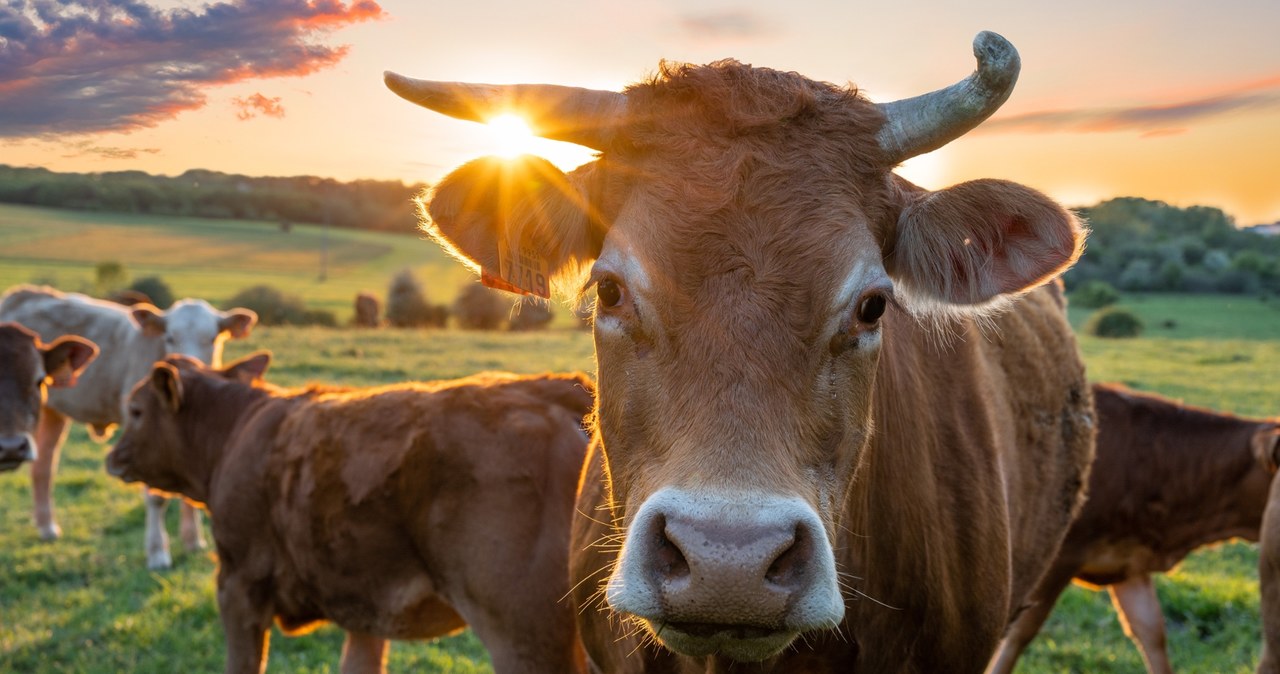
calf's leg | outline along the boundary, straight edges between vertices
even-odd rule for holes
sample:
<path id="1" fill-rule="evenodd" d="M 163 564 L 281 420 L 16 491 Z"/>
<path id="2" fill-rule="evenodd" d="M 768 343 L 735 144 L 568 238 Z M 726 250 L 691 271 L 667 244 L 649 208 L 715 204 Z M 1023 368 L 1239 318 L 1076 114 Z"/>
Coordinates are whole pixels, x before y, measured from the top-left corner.
<path id="1" fill-rule="evenodd" d="M 1161 609 L 1154 585 L 1149 575 L 1143 574 L 1109 586 L 1109 590 L 1113 604 L 1119 614 L 1125 632 L 1140 650 L 1150 674 L 1172 674 L 1172 669 L 1167 656 L 1165 627 Z"/>
<path id="2" fill-rule="evenodd" d="M 66 416 L 48 407 L 41 407 L 35 436 L 37 447 L 37 456 L 31 467 L 32 490 L 35 522 L 42 540 L 56 540 L 61 534 L 61 530 L 55 520 L 52 492 L 53 475 L 56 471 L 61 447 L 66 438 L 69 420 Z"/>
<path id="3" fill-rule="evenodd" d="M 262 674 L 266 669 L 272 608 L 266 599 L 266 591 L 231 574 L 219 573 L 217 595 L 219 610 L 225 633 L 227 654 L 225 674 Z"/>
<path id="4" fill-rule="evenodd" d="M 169 539 L 165 526 L 165 514 L 169 499 L 162 495 L 152 492 L 144 486 L 143 493 L 146 513 L 145 526 L 145 550 L 147 558 L 147 568 L 153 570 L 161 570 L 171 568 L 172 562 L 169 545 Z"/>
<path id="5" fill-rule="evenodd" d="M 207 545 L 203 533 L 200 510 L 189 503 L 182 500 L 180 518 L 180 532 L 185 548 L 189 551 L 197 551 L 206 549 Z"/>
<path id="6" fill-rule="evenodd" d="M 1014 621 L 1009 625 L 996 653 L 987 667 L 986 674 L 1011 674 L 1021 654 L 1038 633 L 1055 606 L 1058 598 L 1070 583 L 1072 577 L 1071 568 L 1052 568 L 1041 581 L 1033 596 L 1034 602 L 1015 617 Z"/>
<path id="7" fill-rule="evenodd" d="M 341 674 L 384 674 L 386 670 L 386 662 L 388 650 L 388 640 L 371 634 L 348 630 L 342 651 L 340 670 Z"/>

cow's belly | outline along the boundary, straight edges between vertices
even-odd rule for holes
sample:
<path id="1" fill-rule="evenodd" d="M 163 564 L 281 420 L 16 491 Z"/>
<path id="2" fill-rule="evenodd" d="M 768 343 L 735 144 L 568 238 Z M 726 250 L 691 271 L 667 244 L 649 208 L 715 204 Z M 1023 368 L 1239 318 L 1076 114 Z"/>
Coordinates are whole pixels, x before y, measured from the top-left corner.
<path id="1" fill-rule="evenodd" d="M 1100 543 L 1090 547 L 1085 562 L 1076 574 L 1076 578 L 1089 585 L 1098 586 L 1113 584 L 1132 577 L 1152 573 L 1162 573 L 1171 569 L 1180 559 L 1161 554 L 1146 545 L 1132 540 Z"/>
<path id="2" fill-rule="evenodd" d="M 327 557 L 328 564 L 302 563 L 299 568 L 281 570 L 276 577 L 276 613 L 286 632 L 304 631 L 317 621 L 328 620 L 347 630 L 363 632 L 393 639 L 423 639 L 439 637 L 461 630 L 466 626 L 465 621 L 438 592 L 438 588 L 422 567 L 412 562 L 412 556 L 401 557 L 406 562 L 397 569 L 388 569 L 385 564 L 373 565 L 364 573 L 350 573 L 351 567 L 340 557 Z M 317 562 L 325 556 L 317 555 L 311 558 Z"/>

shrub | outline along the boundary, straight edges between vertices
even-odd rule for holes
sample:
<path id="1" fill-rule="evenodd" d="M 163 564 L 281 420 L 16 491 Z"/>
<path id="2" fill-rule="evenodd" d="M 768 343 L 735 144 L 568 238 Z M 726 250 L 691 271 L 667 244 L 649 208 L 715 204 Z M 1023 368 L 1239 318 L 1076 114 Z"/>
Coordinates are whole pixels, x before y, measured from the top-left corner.
<path id="1" fill-rule="evenodd" d="M 1087 334 L 1107 338 L 1120 338 L 1135 337 L 1141 334 L 1144 326 L 1141 320 L 1131 311 L 1118 307 L 1109 307 L 1096 312 L 1087 322 L 1084 329 Z"/>
<path id="2" fill-rule="evenodd" d="M 433 315 L 422 286 L 410 270 L 405 269 L 394 276 L 389 287 L 386 306 L 386 319 L 392 325 L 398 327 L 419 327 L 431 324 Z"/>
<path id="3" fill-rule="evenodd" d="M 99 297 L 124 286 L 128 279 L 128 274 L 123 264 L 117 261 L 99 262 L 95 267 L 95 288 Z"/>
<path id="4" fill-rule="evenodd" d="M 532 331 L 546 329 L 555 317 L 549 301 L 533 297 L 524 297 L 517 301 L 512 310 L 509 325 L 509 330 L 516 331 Z"/>
<path id="5" fill-rule="evenodd" d="M 243 307 L 257 312 L 259 324 L 266 326 L 275 325 L 306 325 L 309 317 L 305 302 L 297 295 L 286 294 L 271 286 L 263 284 L 250 287 L 242 290 L 225 303 L 224 308 Z"/>
<path id="6" fill-rule="evenodd" d="M 151 303 L 160 308 L 168 308 L 175 300 L 172 291 L 168 284 L 159 276 L 147 276 L 136 280 L 130 285 L 129 289 L 143 294 L 150 298 Z"/>
<path id="7" fill-rule="evenodd" d="M 478 283 L 473 283 L 463 287 L 454 303 L 453 312 L 459 328 L 479 330 L 498 330 L 508 317 L 512 304 L 509 295 L 486 287 Z"/>
<path id="8" fill-rule="evenodd" d="M 356 295 L 354 302 L 354 311 L 353 324 L 359 327 L 378 327 L 380 323 L 380 317 L 381 309 L 379 300 L 372 293 L 361 292 Z"/>
<path id="9" fill-rule="evenodd" d="M 1107 281 L 1093 280 L 1085 283 L 1071 295 L 1071 301 L 1082 307 L 1096 309 L 1113 304 L 1119 300 L 1119 293 Z"/>

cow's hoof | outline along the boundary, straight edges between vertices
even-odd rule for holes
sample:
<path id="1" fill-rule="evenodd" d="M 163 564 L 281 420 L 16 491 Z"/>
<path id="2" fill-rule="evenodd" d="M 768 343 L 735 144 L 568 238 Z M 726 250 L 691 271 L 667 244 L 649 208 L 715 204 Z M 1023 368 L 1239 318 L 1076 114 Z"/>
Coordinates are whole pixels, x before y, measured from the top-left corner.
<path id="1" fill-rule="evenodd" d="M 172 560 L 169 551 L 159 551 L 148 554 L 147 568 L 150 570 L 167 570 L 172 568 Z"/>
<path id="2" fill-rule="evenodd" d="M 55 523 L 39 526 L 39 536 L 42 541 L 54 541 L 61 537 L 62 533 L 61 528 Z"/>

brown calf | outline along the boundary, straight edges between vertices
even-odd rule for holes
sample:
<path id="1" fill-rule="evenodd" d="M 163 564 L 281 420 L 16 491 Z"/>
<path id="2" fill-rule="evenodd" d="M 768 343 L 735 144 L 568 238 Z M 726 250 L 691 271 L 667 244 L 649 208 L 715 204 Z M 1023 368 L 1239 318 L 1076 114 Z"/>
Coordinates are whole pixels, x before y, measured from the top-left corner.
<path id="1" fill-rule="evenodd" d="M 1182 404 L 1155 395 L 1131 391 L 1115 384 L 1094 384 L 1093 391 L 1098 420 L 1097 451 L 1089 481 L 1087 501 L 1068 533 L 1055 561 L 1033 594 L 1033 604 L 1014 621 L 988 673 L 1012 672 L 1016 660 L 1041 627 L 1062 591 L 1073 580 L 1089 586 L 1107 586 L 1126 633 L 1142 654 L 1150 673 L 1172 672 L 1166 651 L 1164 622 L 1150 574 L 1167 572 L 1197 547 L 1238 537 L 1257 541 L 1280 440 L 1280 422 L 1240 418 Z"/>
<path id="2" fill-rule="evenodd" d="M 91 341 L 72 336 L 61 337 L 44 345 L 36 334 L 16 323 L 0 323 L 0 472 L 15 470 L 21 463 L 36 459 L 37 445 L 33 435 L 46 397 L 46 386 L 65 387 L 74 385 L 79 374 L 97 355 L 98 349 Z"/>
<path id="3" fill-rule="evenodd" d="M 269 356 L 260 353 L 217 371 L 174 357 L 161 364 L 131 394 L 123 436 L 106 459 L 110 474 L 182 495 L 208 507 L 219 561 L 218 599 L 227 641 L 227 673 L 257 673 L 265 669 L 269 625 L 273 616 L 286 633 L 299 633 L 327 619 L 347 630 L 342 672 L 382 672 L 388 639 L 423 639 L 446 635 L 470 625 L 488 648 L 497 672 L 573 672 L 584 667 L 568 600 L 567 543 L 575 490 L 587 442 L 581 424 L 592 404 L 591 385 L 583 375 L 519 376 L 495 372 L 447 382 L 405 384 L 375 388 L 286 390 L 243 382 L 263 372 Z"/>

